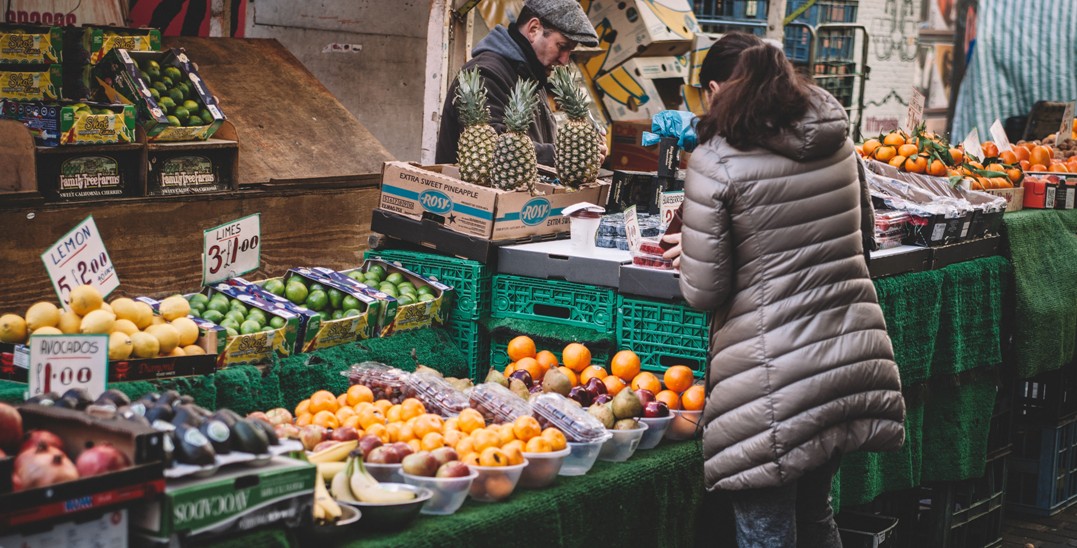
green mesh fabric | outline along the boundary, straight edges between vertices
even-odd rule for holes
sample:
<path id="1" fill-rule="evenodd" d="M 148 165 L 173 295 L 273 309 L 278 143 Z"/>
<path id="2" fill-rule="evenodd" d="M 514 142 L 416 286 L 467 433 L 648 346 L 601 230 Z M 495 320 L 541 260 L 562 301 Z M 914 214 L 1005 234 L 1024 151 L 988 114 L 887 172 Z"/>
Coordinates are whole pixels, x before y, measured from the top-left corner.
<path id="1" fill-rule="evenodd" d="M 922 472 L 922 482 L 953 481 L 983 476 L 987 448 L 987 442 L 997 391 L 996 380 L 987 376 L 982 376 L 957 386 L 942 386 L 933 388 L 925 406 L 923 430 L 923 452 L 925 456 Z"/>
<path id="2" fill-rule="evenodd" d="M 1002 364 L 1001 329 L 1003 314 L 1003 302 L 1011 284 L 1012 270 L 1008 261 L 999 255 L 947 266 L 939 271 L 943 276 L 942 303 L 932 368 L 931 377 L 956 374 L 987 365 Z"/>
<path id="3" fill-rule="evenodd" d="M 200 547 L 211 548 L 290 548 L 298 545 L 292 532 L 282 527 L 270 527 L 272 528 L 257 529 L 215 540 L 200 543 Z"/>
<path id="4" fill-rule="evenodd" d="M 266 410 L 259 408 L 261 385 L 261 373 L 256 367 L 248 365 L 241 365 L 219 370 L 215 375 L 215 381 L 217 388 L 217 408 L 228 408 L 242 415 L 258 410 Z"/>
<path id="5" fill-rule="evenodd" d="M 1025 378 L 1056 369 L 1073 360 L 1077 335 L 1077 285 L 1071 282 L 1077 278 L 1077 238 L 1073 237 L 1077 224 L 1077 210 L 1025 210 L 1004 215 L 1003 231 L 1006 250 L 1013 265 L 1015 285 L 1013 344 L 1013 362 L 1020 377 Z"/>
<path id="6" fill-rule="evenodd" d="M 941 312 L 943 275 L 940 271 L 927 271 L 882 278 L 875 281 L 875 286 L 895 353 L 895 358 L 900 368 L 903 385 L 910 385 L 922 382 L 929 378 L 935 350 L 935 339 L 939 329 Z"/>

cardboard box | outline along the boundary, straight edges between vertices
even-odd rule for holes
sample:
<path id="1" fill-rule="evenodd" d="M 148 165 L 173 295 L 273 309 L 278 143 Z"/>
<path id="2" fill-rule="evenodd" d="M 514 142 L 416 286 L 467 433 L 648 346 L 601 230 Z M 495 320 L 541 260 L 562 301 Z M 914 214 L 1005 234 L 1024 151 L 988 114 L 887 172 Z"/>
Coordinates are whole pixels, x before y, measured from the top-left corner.
<path id="1" fill-rule="evenodd" d="M 503 246 L 499 248 L 498 274 L 510 274 L 535 278 L 563 280 L 578 283 L 616 288 L 619 287 L 620 268 L 625 264 L 631 264 L 631 257 L 627 251 L 596 247 L 586 250 L 577 249 L 571 240 L 558 240 L 554 241 L 510 246 Z"/>
<path id="2" fill-rule="evenodd" d="M 903 245 L 898 247 L 872 252 L 870 254 L 869 270 L 871 278 L 877 278 L 896 275 L 911 272 L 917 272 L 930 269 L 932 255 L 930 248 L 915 246 Z"/>
<path id="3" fill-rule="evenodd" d="M 117 197 L 142 196 L 145 192 L 145 158 L 143 145 L 138 143 L 126 143 L 94 146 L 37 148 L 35 152 L 37 169 L 38 191 L 48 199 L 65 201 Z"/>
<path id="4" fill-rule="evenodd" d="M 373 265 L 381 265 L 387 274 L 400 273 L 417 288 L 427 286 L 432 288 L 434 300 L 401 305 L 398 301 L 374 288 L 367 287 L 373 292 L 369 293 L 389 302 L 382 320 L 382 336 L 387 336 L 395 332 L 424 328 L 434 324 L 440 325 L 445 323 L 452 308 L 453 291 L 451 287 L 436 281 L 421 276 L 399 265 L 378 259 L 367 259 L 359 269 L 365 273 Z M 352 270 L 336 272 L 323 268 L 323 272 L 333 280 L 344 285 L 366 285 L 351 279 L 348 275 Z"/>
<path id="5" fill-rule="evenodd" d="M 285 285 L 292 278 L 296 276 L 306 279 L 308 285 L 315 283 L 321 284 L 328 288 L 337 290 L 347 296 L 351 296 L 360 302 L 360 315 L 334 319 L 322 314 L 317 329 L 305 329 L 301 351 L 306 352 L 372 338 L 377 336 L 378 321 L 384 309 L 383 302 L 354 287 L 343 284 L 331 279 L 322 272 L 315 272 L 315 270 L 325 271 L 329 269 L 310 269 L 301 267 L 290 269 L 283 278 Z M 300 306 L 290 302 L 293 306 Z"/>
<path id="6" fill-rule="evenodd" d="M 723 34 L 697 32 L 694 37 L 692 48 L 685 56 L 688 67 L 688 76 L 686 81 L 688 85 L 698 88 L 703 87 L 700 78 L 700 72 L 703 63 L 712 45 L 722 38 Z"/>
<path id="7" fill-rule="evenodd" d="M 386 163 L 383 169 L 380 204 L 381 209 L 417 220 L 429 219 L 450 229 L 465 234 L 491 240 L 507 240 L 536 235 L 569 232 L 569 220 L 560 216 L 562 208 L 581 202 L 604 203 L 609 184 L 601 182 L 576 190 L 541 182 L 536 185 L 536 195 L 523 191 L 508 191 L 471 184 L 459 179 L 457 168 L 449 165 L 422 166 L 396 161 Z"/>
<path id="8" fill-rule="evenodd" d="M 587 13 L 599 37 L 599 47 L 605 50 L 605 54 L 594 57 L 587 62 L 589 74 L 596 75 L 608 72 L 618 65 L 634 57 L 646 57 L 678 55 L 688 52 L 692 46 L 694 36 L 700 29 L 693 11 L 693 4 L 687 0 L 593 0 L 587 7 Z"/>
<path id="9" fill-rule="evenodd" d="M 63 70 L 61 65 L 57 64 L 46 65 L 0 65 L 0 99 L 11 99 L 21 101 L 54 101 L 62 98 L 63 82 Z"/>
<path id="10" fill-rule="evenodd" d="M 307 463 L 284 457 L 276 457 L 262 468 L 235 468 L 222 471 L 208 478 L 190 477 L 169 481 L 162 498 L 139 506 L 131 510 L 132 532 L 143 540 L 154 543 L 196 546 L 216 537 L 270 525 L 281 525 L 291 528 L 297 528 L 312 519 L 314 481 L 319 481 L 315 467 Z"/>
<path id="11" fill-rule="evenodd" d="M 705 101 L 702 88 L 697 87 L 690 85 L 686 85 L 682 87 L 682 99 L 685 109 L 691 112 L 697 116 L 702 116 L 706 111 Z"/>
<path id="12" fill-rule="evenodd" d="M 205 141 L 168 143 L 164 142 L 151 143 L 147 145 L 147 195 L 155 195 L 198 194 L 229 191 L 237 189 L 237 179 L 239 147 L 235 140 L 211 138 Z M 226 122 L 217 133 L 220 137 L 230 125 Z"/>
<path id="13" fill-rule="evenodd" d="M 271 362 L 274 356 L 283 358 L 301 352 L 302 336 L 310 319 L 281 305 L 268 297 L 272 295 L 239 278 L 234 278 L 227 283 L 219 283 L 204 289 L 203 293 L 210 297 L 217 293 L 221 293 L 232 299 L 238 299 L 246 306 L 260 309 L 268 315 L 276 315 L 285 320 L 285 325 L 275 330 L 228 336 L 224 348 L 218 353 L 217 362 L 220 368 L 243 364 L 257 364 Z"/>
<path id="14" fill-rule="evenodd" d="M 611 132 L 610 167 L 614 170 L 653 172 L 658 170 L 660 157 L 658 145 L 646 147 L 641 144 L 643 133 L 651 130 L 651 120 L 640 120 L 638 121 L 621 121 L 613 123 Z M 686 169 L 690 154 L 680 150 L 678 168 L 682 171 Z"/>
<path id="15" fill-rule="evenodd" d="M 18 25 L 8 24 L 0 24 L 0 63 L 7 64 L 50 64 L 63 62 L 63 49 L 64 29 L 57 26 Z"/>
<path id="16" fill-rule="evenodd" d="M 66 548 L 96 548 L 102 546 L 128 546 L 128 511 L 124 509 L 105 512 L 97 518 L 88 520 L 68 521 L 42 527 L 24 527 L 17 531 L 0 537 L 0 546 L 24 548 L 53 548 L 62 545 Z"/>
<path id="17" fill-rule="evenodd" d="M 0 114 L 5 118 L 17 120 L 24 123 L 34 137 L 36 144 L 43 146 L 131 143 L 136 141 L 136 115 L 134 107 L 127 105 L 112 105 L 104 103 L 72 103 L 68 104 L 18 101 L 5 99 L 0 101 Z M 80 114 L 80 109 L 84 105 L 98 112 L 93 114 Z"/>
<path id="18" fill-rule="evenodd" d="M 681 88 L 684 84 L 687 74 L 687 67 L 675 57 L 647 57 L 631 59 L 595 80 L 595 84 L 612 122 L 632 120 L 649 120 L 658 113 L 664 110 L 679 110 L 681 106 Z"/>
<path id="19" fill-rule="evenodd" d="M 162 36 L 160 30 L 153 28 L 130 28 L 99 26 L 82 26 L 81 48 L 79 60 L 83 60 L 91 64 L 98 64 L 111 49 L 124 49 L 130 52 L 156 52 L 162 49 Z"/>
<path id="20" fill-rule="evenodd" d="M 389 248 L 396 248 L 412 246 L 426 251 L 433 250 L 444 255 L 453 256 L 473 260 L 489 266 L 496 265 L 497 261 L 498 247 L 503 243 L 461 233 L 444 227 L 441 223 L 430 220 L 421 220 L 403 216 L 380 209 L 374 209 L 372 213 L 371 231 L 375 233 L 374 238 L 381 237 L 382 241 L 380 245 Z M 523 241 L 557 239 L 560 234 L 550 234 L 522 239 Z"/>
<path id="21" fill-rule="evenodd" d="M 1006 207 L 1005 212 L 1010 213 L 1015 211 L 1019 211 L 1023 209 L 1024 195 L 1025 192 L 1023 187 L 1015 187 L 1017 188 L 995 189 L 983 190 L 982 192 L 1002 197 L 1006 199 Z"/>
<path id="22" fill-rule="evenodd" d="M 129 52 L 124 49 L 114 49 L 107 52 L 102 60 L 93 69 L 94 84 L 110 101 L 136 105 L 140 121 L 150 141 L 176 141 L 205 140 L 214 134 L 225 119 L 215 99 L 206 87 L 204 82 L 185 53 L 176 49 L 160 52 Z M 173 67 L 179 70 L 181 82 L 189 85 L 189 98 L 201 104 L 214 120 L 210 124 L 183 126 L 174 126 L 170 124 L 165 110 L 154 97 L 147 82 L 141 77 L 142 69 L 149 61 L 156 61 L 162 69 Z"/>

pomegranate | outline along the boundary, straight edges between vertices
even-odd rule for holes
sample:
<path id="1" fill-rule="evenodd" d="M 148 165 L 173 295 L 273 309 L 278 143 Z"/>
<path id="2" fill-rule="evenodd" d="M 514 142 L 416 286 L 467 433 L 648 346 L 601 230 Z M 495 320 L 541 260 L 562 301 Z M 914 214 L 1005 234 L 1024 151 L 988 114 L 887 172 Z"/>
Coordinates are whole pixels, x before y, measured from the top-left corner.
<path id="1" fill-rule="evenodd" d="M 130 465 L 130 461 L 126 455 L 110 444 L 104 443 L 92 447 L 82 452 L 76 461 L 76 467 L 80 477 L 90 477 L 126 468 Z"/>
<path id="2" fill-rule="evenodd" d="M 272 423 L 269 419 L 266 414 L 260 411 L 256 411 L 248 414 L 245 418 L 252 419 L 256 418 L 262 420 L 268 423 Z"/>
<path id="3" fill-rule="evenodd" d="M 79 475 L 75 466 L 61 450 L 42 442 L 35 447 L 21 453 L 16 460 L 13 477 L 13 484 L 22 489 L 32 489 L 78 479 Z"/>
<path id="4" fill-rule="evenodd" d="M 12 451 L 21 443 L 23 435 L 23 428 L 21 414 L 12 406 L 4 403 L 0 403 L 0 449 Z"/>
<path id="5" fill-rule="evenodd" d="M 20 454 L 28 450 L 37 447 L 41 442 L 62 451 L 64 445 L 62 440 L 55 434 L 46 430 L 31 430 L 26 433 L 26 438 L 23 442 L 19 450 Z"/>

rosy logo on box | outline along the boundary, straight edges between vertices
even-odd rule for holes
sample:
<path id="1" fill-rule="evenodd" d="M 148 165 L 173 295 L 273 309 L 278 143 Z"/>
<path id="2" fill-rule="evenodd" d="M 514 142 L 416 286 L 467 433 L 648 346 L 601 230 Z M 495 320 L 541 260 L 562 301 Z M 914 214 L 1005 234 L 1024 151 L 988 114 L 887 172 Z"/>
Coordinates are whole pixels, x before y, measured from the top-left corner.
<path id="1" fill-rule="evenodd" d="M 534 198 L 525 203 L 520 212 L 520 219 L 524 225 L 533 226 L 541 223 L 550 215 L 551 209 L 551 204 L 546 198 Z"/>
<path id="2" fill-rule="evenodd" d="M 434 190 L 425 190 L 419 196 L 418 200 L 421 206 L 428 211 L 435 214 L 442 215 L 449 213 L 452 209 L 453 205 L 453 201 L 444 193 Z"/>

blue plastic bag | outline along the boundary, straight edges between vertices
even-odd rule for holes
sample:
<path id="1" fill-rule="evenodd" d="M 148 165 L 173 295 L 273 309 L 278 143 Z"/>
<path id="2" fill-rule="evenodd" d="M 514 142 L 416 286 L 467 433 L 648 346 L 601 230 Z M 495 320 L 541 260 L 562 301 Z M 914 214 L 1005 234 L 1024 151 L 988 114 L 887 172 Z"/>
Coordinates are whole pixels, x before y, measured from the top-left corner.
<path id="1" fill-rule="evenodd" d="M 652 119 L 652 132 L 643 132 L 642 141 L 643 146 L 657 145 L 662 137 L 674 137 L 678 139 L 678 146 L 685 151 L 691 152 L 698 145 L 698 139 L 695 129 L 698 118 L 692 112 L 668 110 L 657 113 Z"/>

